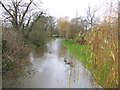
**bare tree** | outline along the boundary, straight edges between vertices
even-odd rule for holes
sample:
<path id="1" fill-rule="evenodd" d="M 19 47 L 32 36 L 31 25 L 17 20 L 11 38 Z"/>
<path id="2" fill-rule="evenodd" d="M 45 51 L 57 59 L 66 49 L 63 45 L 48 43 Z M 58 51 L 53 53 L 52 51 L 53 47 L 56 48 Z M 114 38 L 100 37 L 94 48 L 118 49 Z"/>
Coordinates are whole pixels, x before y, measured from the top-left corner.
<path id="1" fill-rule="evenodd" d="M 5 0 L 4 2 L 0 1 L 0 3 L 2 6 L 4 10 L 3 12 L 4 12 L 5 19 L 9 20 L 14 28 L 17 30 L 25 29 L 24 28 L 25 25 L 28 26 L 31 20 L 32 16 L 35 16 L 33 15 L 37 13 L 35 11 L 33 14 L 32 10 L 33 11 L 30 6 L 33 6 L 31 7 L 36 6 L 38 6 L 32 1 L 34 0 L 30 0 L 29 3 L 23 2 L 25 0 L 10 0 L 10 2 L 9 3 L 5 3 Z M 25 24 L 26 23 L 28 24 Z"/>
<path id="2" fill-rule="evenodd" d="M 96 23 L 96 17 L 95 16 L 98 9 L 96 8 L 94 8 L 92 9 L 89 4 L 87 12 L 87 19 L 86 17 L 87 20 L 91 27 L 92 26 Z"/>
<path id="3" fill-rule="evenodd" d="M 53 16 L 49 16 L 47 17 L 48 19 L 46 25 L 47 28 L 50 29 L 51 35 L 52 38 L 53 31 L 55 28 L 55 18 Z"/>

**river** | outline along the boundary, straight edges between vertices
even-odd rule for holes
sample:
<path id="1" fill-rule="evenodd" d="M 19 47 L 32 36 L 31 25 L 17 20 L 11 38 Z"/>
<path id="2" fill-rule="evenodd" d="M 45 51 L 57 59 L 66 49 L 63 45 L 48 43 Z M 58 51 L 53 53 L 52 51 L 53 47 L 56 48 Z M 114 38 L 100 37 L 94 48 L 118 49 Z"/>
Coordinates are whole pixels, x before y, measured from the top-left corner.
<path id="1" fill-rule="evenodd" d="M 29 61 L 33 64 L 30 66 L 31 72 L 27 73 L 23 76 L 19 77 L 16 81 L 12 83 L 9 87 L 14 88 L 97 88 L 101 87 L 96 83 L 96 81 L 89 71 L 84 67 L 80 61 L 69 55 L 69 54 L 67 50 L 61 43 L 61 39 L 58 38 L 48 43 L 45 47 L 32 52 L 29 55 Z M 70 62 L 74 65 L 71 68 L 69 64 L 65 64 L 64 59 L 65 57 L 69 63 Z M 29 68 L 27 66 L 25 70 Z"/>

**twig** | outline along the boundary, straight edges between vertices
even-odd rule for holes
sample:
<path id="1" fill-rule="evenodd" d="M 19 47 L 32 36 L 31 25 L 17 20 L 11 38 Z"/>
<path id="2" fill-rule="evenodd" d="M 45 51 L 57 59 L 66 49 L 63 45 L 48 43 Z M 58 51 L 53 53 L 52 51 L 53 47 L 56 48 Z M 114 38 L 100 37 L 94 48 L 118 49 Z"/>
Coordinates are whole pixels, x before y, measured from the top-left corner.
<path id="1" fill-rule="evenodd" d="M 7 56 L 11 61 L 15 61 L 16 60 L 12 59 L 8 54 Z"/>

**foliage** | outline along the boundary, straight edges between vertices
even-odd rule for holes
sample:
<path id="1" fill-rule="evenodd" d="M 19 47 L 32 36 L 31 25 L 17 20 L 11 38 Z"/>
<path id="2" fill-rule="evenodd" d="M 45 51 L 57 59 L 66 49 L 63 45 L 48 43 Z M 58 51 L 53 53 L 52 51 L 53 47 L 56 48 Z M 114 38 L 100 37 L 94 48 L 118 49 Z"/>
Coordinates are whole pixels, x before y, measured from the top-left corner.
<path id="1" fill-rule="evenodd" d="M 109 59 L 108 61 L 108 57 L 107 60 L 105 60 L 98 64 L 97 65 L 96 63 L 96 57 L 94 53 L 91 52 L 93 52 L 92 48 L 94 47 L 90 45 L 82 45 L 73 43 L 73 41 L 67 40 L 69 41 L 64 40 L 63 42 L 62 40 L 63 45 L 68 48 L 69 53 L 77 59 L 80 60 L 85 67 L 90 70 L 93 75 L 97 81 L 100 85 L 106 87 L 103 85 L 106 85 L 105 82 L 110 78 L 107 78 L 110 72 L 109 72 L 112 65 L 112 61 L 111 63 Z M 98 66 L 96 66 L 100 64 L 100 69 L 98 69 Z M 98 75 L 100 71 L 100 76 L 98 76 Z M 109 84 L 107 84 L 109 86 L 110 88 Z M 113 83 L 112 81 L 111 83 Z"/>
<path id="2" fill-rule="evenodd" d="M 68 33 L 69 37 L 68 35 L 69 39 L 72 39 L 79 35 L 79 34 L 84 32 L 84 21 L 82 17 L 75 17 L 77 18 L 73 18 L 70 22 L 70 29 L 69 27 L 70 31 L 69 29 L 69 35 Z"/>
<path id="3" fill-rule="evenodd" d="M 58 28 L 59 29 L 59 33 L 65 37 L 66 39 L 67 37 L 66 33 L 67 34 L 69 30 L 69 22 L 68 17 L 64 17 L 66 18 L 59 18 L 57 22 Z"/>
<path id="4" fill-rule="evenodd" d="M 50 39 L 51 31 L 50 29 L 53 29 L 54 25 L 53 24 L 54 21 L 50 21 L 53 20 L 52 17 L 53 16 L 45 16 L 40 14 L 40 15 L 35 18 L 35 16 L 33 22 L 32 21 L 30 27 L 31 31 L 28 29 L 27 28 L 23 30 L 14 30 L 14 28 L 10 27 L 2 26 L 3 33 L 2 36 L 3 36 L 2 41 L 2 53 L 3 51 L 2 55 L 3 59 L 2 61 L 3 67 L 4 65 L 3 71 L 14 66 L 16 66 L 16 63 L 19 63 L 19 65 L 25 64 L 30 61 L 27 61 L 23 59 L 28 55 L 29 51 L 33 49 L 33 48 L 40 47 L 46 44 L 51 38 Z M 12 63 L 10 64 L 6 63 L 8 62 Z M 17 28 L 15 29 L 20 29 L 18 28 Z"/>
<path id="5" fill-rule="evenodd" d="M 27 55 L 29 51 L 27 46 L 24 42 L 24 38 L 22 32 L 18 32 L 13 30 L 9 28 L 3 28 L 3 29 L 2 33 L 3 31 L 2 38 L 3 38 L 2 41 L 2 52 L 3 50 L 2 57 L 2 67 L 3 67 L 2 69 L 3 71 L 11 69 L 12 67 L 16 65 L 16 63 L 20 63 L 18 64 L 21 65 L 21 60 Z M 25 61 L 24 59 L 23 61 Z"/>
<path id="6" fill-rule="evenodd" d="M 34 24 L 32 28 L 32 30 L 29 34 L 29 42 L 32 44 L 36 47 L 40 47 L 40 46 L 45 44 L 46 42 L 50 40 L 51 32 L 49 28 L 53 26 L 48 25 L 49 20 L 48 17 L 44 16 L 42 16 L 35 22 L 34 23 Z"/>
<path id="7" fill-rule="evenodd" d="M 65 37 L 65 39 L 72 39 L 76 37 L 76 35 L 80 34 L 79 33 L 84 31 L 84 26 L 85 26 L 83 21 L 84 21 L 81 17 L 77 17 L 72 19 L 69 21 L 70 20 L 66 17 L 64 18 L 59 18 L 57 24 L 58 25 L 59 33 Z"/>
<path id="8" fill-rule="evenodd" d="M 117 11 L 116 11 L 115 5 L 113 5 L 113 4 L 112 0 L 108 5 L 108 11 L 107 9 L 105 13 L 108 13 L 108 15 L 106 14 L 103 21 L 100 24 L 96 23 L 97 19 L 96 17 L 95 19 L 95 14 L 97 10 L 90 11 L 92 10 L 90 6 L 89 7 L 87 13 L 87 19 L 83 19 L 81 25 L 83 24 L 82 28 L 86 26 L 86 30 L 76 26 L 81 22 L 78 22 L 77 18 L 72 20 L 74 21 L 73 23 L 75 26 L 70 27 L 69 30 L 73 31 L 68 33 L 71 34 L 73 34 L 69 40 L 67 41 L 63 41 L 64 46 L 67 47 L 71 55 L 80 60 L 81 60 L 84 65 L 89 69 L 96 79 L 99 84 L 103 87 L 108 88 L 117 88 L 118 86 L 118 18 L 116 14 Z M 81 42 L 86 42 L 87 45 L 90 46 L 90 53 L 89 50 L 86 46 L 85 48 L 86 45 L 81 46 Z M 83 57 L 88 53 L 90 54 L 87 56 L 85 56 L 89 58 L 85 58 Z M 73 39 L 73 41 L 69 41 L 71 39 Z M 85 20 L 86 24 L 84 23 L 83 23 Z M 74 31 L 78 31 L 77 33 Z M 88 28 L 89 25 L 89 30 Z M 86 21 L 87 20 L 87 23 Z M 74 44 L 71 44 L 72 43 Z"/>
<path id="9" fill-rule="evenodd" d="M 109 9 L 111 9 L 109 14 L 111 15 L 104 18 L 104 21 L 98 24 L 95 22 L 97 22 L 97 18 L 95 17 L 97 9 L 92 9 L 89 5 L 86 15 L 86 17 L 77 17 L 70 20 L 69 19 L 68 17 L 63 18 L 59 18 L 56 26 L 55 18 L 51 16 L 43 15 L 43 12 L 37 12 L 32 10 L 33 6 L 37 6 L 38 5 L 32 1 L 34 0 L 32 0 L 28 3 L 23 2 L 23 0 L 18 1 L 12 0 L 9 1 L 5 3 L 1 1 L 0 2 L 4 10 L 3 13 L 5 17 L 1 17 L 5 19 L 4 20 L 2 30 L 3 30 L 2 49 L 2 53 L 3 61 L 2 59 L 3 70 L 9 69 L 14 65 L 19 65 L 24 62 L 23 58 L 29 53 L 29 49 L 34 47 L 36 48 L 40 47 L 44 45 L 52 38 L 49 37 L 63 37 L 66 39 L 62 42 L 65 47 L 67 47 L 70 54 L 82 62 L 85 67 L 89 69 L 100 85 L 106 88 L 114 88 L 118 87 L 118 25 L 118 19 L 115 15 L 117 14 L 111 14 L 111 12 L 115 11 L 111 2 Z M 81 45 L 81 42 L 87 42 L 87 45 Z M 4 22 L 11 22 L 10 26 Z M 74 67 L 71 64 L 70 67 Z M 14 28 L 11 28 L 11 24 L 12 26 Z M 108 11 L 110 10 L 105 10 Z"/>
<path id="10" fill-rule="evenodd" d="M 83 43 L 83 45 L 86 41 L 88 33 L 89 35 L 90 30 L 85 30 L 81 32 L 80 31 L 78 35 L 77 33 L 74 39 L 74 42 Z"/>

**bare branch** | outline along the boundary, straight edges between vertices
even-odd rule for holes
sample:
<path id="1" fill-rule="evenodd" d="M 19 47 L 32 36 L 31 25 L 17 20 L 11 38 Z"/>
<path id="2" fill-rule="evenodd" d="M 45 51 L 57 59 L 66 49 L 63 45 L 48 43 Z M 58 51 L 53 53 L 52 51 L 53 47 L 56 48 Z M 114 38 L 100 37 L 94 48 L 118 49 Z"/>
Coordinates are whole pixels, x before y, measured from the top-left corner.
<path id="1" fill-rule="evenodd" d="M 31 16 L 30 16 L 27 22 L 26 26 L 28 27 L 31 19 Z"/>
<path id="2" fill-rule="evenodd" d="M 21 26 L 25 16 L 29 8 L 33 1 L 34 0 L 31 0 L 27 7 L 26 8 L 25 12 L 24 12 L 21 20 L 20 25 Z"/>
<path id="3" fill-rule="evenodd" d="M 14 17 L 5 6 L 0 0 L 0 3 L 7 13 L 14 19 Z"/>

